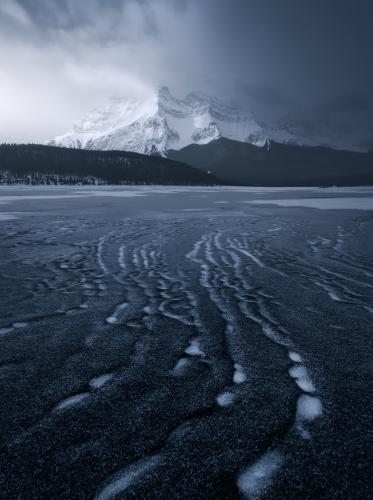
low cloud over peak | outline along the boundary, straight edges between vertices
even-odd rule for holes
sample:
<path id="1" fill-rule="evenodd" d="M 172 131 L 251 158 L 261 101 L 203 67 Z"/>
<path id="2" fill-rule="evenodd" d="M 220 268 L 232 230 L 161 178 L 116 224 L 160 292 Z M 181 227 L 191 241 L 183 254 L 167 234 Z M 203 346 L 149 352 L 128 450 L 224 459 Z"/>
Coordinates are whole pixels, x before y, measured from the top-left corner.
<path id="1" fill-rule="evenodd" d="M 252 110 L 260 121 L 327 122 L 330 126 L 344 124 L 356 134 L 356 141 L 365 142 L 372 133 L 371 117 L 373 110 L 372 86 L 373 72 L 370 62 L 370 49 L 373 45 L 370 23 L 373 13 L 373 4 L 368 0 L 362 0 L 352 3 L 346 0 L 315 1 L 237 0 L 233 2 L 225 0 L 79 0 L 3 0 L 0 7 L 0 55 L 2 62 L 0 70 L 0 140 L 29 141 L 42 141 L 66 129 L 85 112 L 110 97 L 118 95 L 147 95 L 162 83 L 167 84 L 175 94 L 184 94 L 197 88 L 237 103 L 247 110 Z"/>

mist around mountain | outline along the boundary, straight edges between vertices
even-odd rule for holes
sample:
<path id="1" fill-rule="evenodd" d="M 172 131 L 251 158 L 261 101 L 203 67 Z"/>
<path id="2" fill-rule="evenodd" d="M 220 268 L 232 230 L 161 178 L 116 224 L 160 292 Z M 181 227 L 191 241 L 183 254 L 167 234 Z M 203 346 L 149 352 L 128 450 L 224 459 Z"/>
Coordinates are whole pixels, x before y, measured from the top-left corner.
<path id="1" fill-rule="evenodd" d="M 49 144 L 59 146 L 98 150 L 122 150 L 148 154 L 159 154 L 166 157 L 168 149 L 181 149 L 191 144 L 203 145 L 222 137 L 259 146 L 263 145 L 270 139 L 280 142 L 295 144 L 312 143 L 305 138 L 300 139 L 284 124 L 273 126 L 264 126 L 258 122 L 252 113 L 246 113 L 234 106 L 228 104 L 217 98 L 201 92 L 191 92 L 183 99 L 174 98 L 167 87 L 162 87 L 149 98 L 142 100 L 123 98 L 112 99 L 102 106 L 90 112 L 68 132 L 53 139 Z"/>
<path id="2" fill-rule="evenodd" d="M 262 123 L 254 114 L 208 94 L 192 90 L 183 100 L 173 96 L 168 87 L 164 86 L 153 92 L 149 97 L 141 99 L 124 97 L 110 99 L 104 104 L 91 111 L 80 121 L 73 125 L 71 130 L 58 136 L 49 142 L 50 145 L 93 150 L 116 150 L 136 152 L 143 154 L 167 156 L 169 150 L 180 150 L 190 145 L 205 145 L 220 138 L 224 138 L 257 146 L 265 146 L 269 141 L 294 146 L 317 146 L 342 150 L 367 151 L 373 144 L 370 137 L 360 138 L 349 132 L 349 128 L 342 124 L 331 124 L 327 122 L 313 122 L 311 116 L 305 116 L 297 121 L 292 120 L 273 123 Z"/>

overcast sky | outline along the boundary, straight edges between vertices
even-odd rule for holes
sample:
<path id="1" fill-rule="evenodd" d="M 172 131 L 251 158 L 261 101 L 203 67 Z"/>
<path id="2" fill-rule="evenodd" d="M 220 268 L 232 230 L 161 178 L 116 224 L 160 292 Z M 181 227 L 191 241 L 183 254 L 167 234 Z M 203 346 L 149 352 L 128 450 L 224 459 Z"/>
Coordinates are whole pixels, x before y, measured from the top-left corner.
<path id="1" fill-rule="evenodd" d="M 253 111 L 259 121 L 294 121 L 318 128 L 318 123 L 329 123 L 355 134 L 357 142 L 365 143 L 373 138 L 373 0 L 0 0 L 0 141 L 45 141 L 66 130 L 89 109 L 111 96 L 146 95 L 159 85 L 167 84 L 175 95 L 181 96 L 191 90 L 204 90 L 225 98 Z"/>

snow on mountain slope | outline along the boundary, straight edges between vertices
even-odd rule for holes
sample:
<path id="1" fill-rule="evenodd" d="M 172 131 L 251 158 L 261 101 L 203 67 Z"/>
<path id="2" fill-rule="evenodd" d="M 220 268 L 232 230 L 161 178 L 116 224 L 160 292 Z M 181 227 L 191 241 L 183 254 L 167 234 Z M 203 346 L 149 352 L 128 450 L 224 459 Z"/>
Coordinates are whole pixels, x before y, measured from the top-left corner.
<path id="1" fill-rule="evenodd" d="M 83 120 L 75 125 L 71 131 L 55 138 L 48 144 L 60 146 L 100 150 L 123 150 L 149 154 L 157 154 L 166 155 L 169 149 L 180 149 L 192 143 L 205 144 L 220 137 L 224 137 L 242 142 L 247 142 L 257 145 L 263 145 L 271 138 L 280 142 L 297 143 L 295 136 L 286 128 L 266 129 L 259 125 L 252 114 L 242 114 L 238 109 L 226 105 L 219 100 L 202 93 L 194 92 L 188 94 L 184 100 L 174 98 L 167 87 L 163 87 L 156 93 L 143 101 L 127 99 L 115 99 L 87 114 Z"/>

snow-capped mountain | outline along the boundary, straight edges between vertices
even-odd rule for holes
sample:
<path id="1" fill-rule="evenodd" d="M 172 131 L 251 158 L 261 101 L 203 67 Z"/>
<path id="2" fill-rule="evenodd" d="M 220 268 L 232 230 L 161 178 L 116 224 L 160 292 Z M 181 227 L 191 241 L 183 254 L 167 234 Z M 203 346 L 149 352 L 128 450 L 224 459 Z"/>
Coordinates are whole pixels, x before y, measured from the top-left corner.
<path id="1" fill-rule="evenodd" d="M 241 141 L 249 140 L 258 143 L 266 141 L 261 128 L 252 116 L 241 116 L 236 110 L 224 105 L 216 99 L 200 93 L 191 93 L 183 100 L 176 99 L 170 93 L 167 87 L 163 87 L 147 100 L 112 99 L 105 105 L 91 112 L 80 122 L 75 125 L 72 131 L 55 138 L 52 144 L 62 146 L 104 150 L 115 149 L 133 151 L 146 154 L 158 153 L 164 155 L 170 149 L 180 149 L 192 143 L 203 144 L 222 136 Z"/>
<path id="2" fill-rule="evenodd" d="M 257 145 L 264 145 L 270 138 L 282 142 L 297 142 L 295 137 L 287 128 L 266 129 L 257 122 L 252 114 L 243 114 L 236 108 L 227 105 L 216 98 L 197 92 L 189 93 L 184 100 L 174 98 L 167 87 L 163 87 L 146 100 L 120 99 L 112 99 L 105 105 L 98 108 L 87 114 L 81 122 L 75 124 L 71 131 L 55 138 L 48 144 L 60 146 L 100 150 L 123 150 L 149 154 L 157 154 L 166 155 L 169 149 L 178 150 L 192 143 L 205 144 L 219 137 L 223 137 L 242 142 L 247 142 Z"/>

